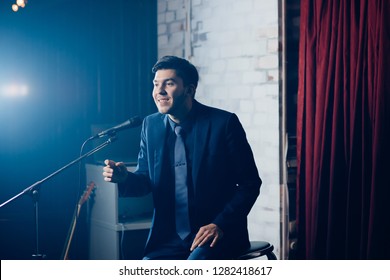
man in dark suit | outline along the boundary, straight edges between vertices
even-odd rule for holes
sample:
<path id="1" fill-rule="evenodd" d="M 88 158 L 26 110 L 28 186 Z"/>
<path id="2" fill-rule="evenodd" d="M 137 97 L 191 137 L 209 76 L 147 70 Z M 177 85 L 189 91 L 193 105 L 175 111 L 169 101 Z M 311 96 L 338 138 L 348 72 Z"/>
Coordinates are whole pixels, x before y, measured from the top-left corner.
<path id="1" fill-rule="evenodd" d="M 172 56 L 166 56 L 157 61 L 152 70 L 155 74 L 153 96 L 158 112 L 148 116 L 143 121 L 138 165 L 134 173 L 128 171 L 123 163 L 106 160 L 103 175 L 106 181 L 118 183 L 120 194 L 124 196 L 140 196 L 152 192 L 154 204 L 154 214 L 151 228 L 146 246 L 144 259 L 232 259 L 249 246 L 247 223 L 247 216 L 259 194 L 261 182 L 255 162 L 243 128 L 236 115 L 226 111 L 206 106 L 198 102 L 194 98 L 198 82 L 198 73 L 196 68 L 185 59 Z M 185 133 L 175 134 L 177 125 Z M 177 159 L 178 153 L 184 153 L 184 159 Z M 178 151 L 180 145 L 186 148 L 184 152 Z M 180 142 L 179 138 L 184 140 L 184 145 L 176 144 Z"/>

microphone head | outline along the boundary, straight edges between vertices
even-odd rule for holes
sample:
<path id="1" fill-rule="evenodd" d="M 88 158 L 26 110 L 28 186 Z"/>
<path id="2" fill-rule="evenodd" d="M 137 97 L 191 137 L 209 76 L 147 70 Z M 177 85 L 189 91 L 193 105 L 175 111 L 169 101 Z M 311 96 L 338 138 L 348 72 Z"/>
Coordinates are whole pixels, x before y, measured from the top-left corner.
<path id="1" fill-rule="evenodd" d="M 130 122 L 127 124 L 131 127 L 136 127 L 142 124 L 143 120 L 144 119 L 138 116 L 136 116 L 131 118 L 127 121 Z"/>
<path id="2" fill-rule="evenodd" d="M 143 120 L 143 119 L 138 116 L 135 116 L 124 122 L 120 124 L 109 129 L 103 131 L 90 138 L 91 139 L 99 138 L 101 137 L 113 135 L 117 132 L 125 129 L 137 127 L 142 124 Z"/>

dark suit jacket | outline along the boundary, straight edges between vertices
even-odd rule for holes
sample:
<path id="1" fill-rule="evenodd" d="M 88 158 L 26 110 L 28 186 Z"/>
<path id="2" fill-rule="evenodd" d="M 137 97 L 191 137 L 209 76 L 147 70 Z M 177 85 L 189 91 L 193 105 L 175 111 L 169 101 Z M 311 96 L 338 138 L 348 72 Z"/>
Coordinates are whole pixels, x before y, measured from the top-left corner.
<path id="1" fill-rule="evenodd" d="M 194 125 L 195 132 L 194 137 L 194 149 L 192 167 L 192 174 L 194 190 L 194 218 L 191 222 L 193 227 L 197 230 L 202 226 L 212 223 L 217 224 L 224 232 L 223 242 L 228 250 L 244 250 L 249 244 L 247 225 L 247 216 L 259 194 L 261 183 L 250 146 L 247 141 L 245 132 L 236 115 L 222 110 L 206 106 L 194 101 L 195 116 Z M 134 173 L 130 173 L 126 182 L 119 185 L 120 195 L 137 196 L 153 192 L 154 206 L 154 215 L 151 229 L 146 247 L 146 252 L 158 245 L 159 234 L 165 231 L 164 222 L 167 207 L 164 189 L 162 189 L 161 176 L 165 143 L 166 128 L 169 124 L 167 115 L 156 113 L 145 118 L 142 126 L 140 150 L 137 169 Z"/>

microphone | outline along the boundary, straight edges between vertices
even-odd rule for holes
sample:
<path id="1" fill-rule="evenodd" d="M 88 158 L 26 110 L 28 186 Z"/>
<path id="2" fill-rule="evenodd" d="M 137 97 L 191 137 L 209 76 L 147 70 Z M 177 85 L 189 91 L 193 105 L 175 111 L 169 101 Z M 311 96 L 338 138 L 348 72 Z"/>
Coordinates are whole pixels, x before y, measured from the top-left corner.
<path id="1" fill-rule="evenodd" d="M 124 122 L 113 127 L 103 131 L 91 137 L 90 139 L 94 139 L 103 137 L 108 135 L 112 135 L 119 131 L 131 128 L 137 127 L 142 124 L 142 120 L 139 116 L 135 116 Z"/>

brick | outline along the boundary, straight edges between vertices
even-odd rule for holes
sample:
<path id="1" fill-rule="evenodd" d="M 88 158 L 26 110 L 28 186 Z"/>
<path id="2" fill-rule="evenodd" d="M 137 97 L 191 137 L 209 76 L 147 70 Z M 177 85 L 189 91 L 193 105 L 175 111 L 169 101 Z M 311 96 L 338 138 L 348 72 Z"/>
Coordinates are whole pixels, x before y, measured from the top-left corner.
<path id="1" fill-rule="evenodd" d="M 246 15 L 253 10 L 253 5 L 252 1 L 244 1 L 240 0 L 242 1 L 233 1 L 231 5 L 230 10 L 234 12 L 234 14 L 240 13 L 244 15 L 244 16 Z"/>
<path id="2" fill-rule="evenodd" d="M 169 37 L 169 44 L 173 46 L 183 46 L 184 44 L 184 33 L 182 32 L 175 32 L 177 33 L 172 33 Z"/>
<path id="3" fill-rule="evenodd" d="M 168 43 L 168 36 L 166 35 L 160 35 L 162 36 L 158 36 L 158 45 L 161 46 L 166 46 Z"/>
<path id="4" fill-rule="evenodd" d="M 278 1 L 262 0 L 255 0 L 254 3 L 253 9 L 256 11 L 267 11 L 275 13 L 279 12 L 278 11 Z"/>
<path id="5" fill-rule="evenodd" d="M 165 15 L 165 21 L 166 23 L 170 23 L 174 21 L 175 21 L 175 12 L 171 11 L 172 12 L 167 12 Z"/>
<path id="6" fill-rule="evenodd" d="M 268 70 L 267 73 L 267 81 L 272 82 L 278 82 L 279 80 L 279 70 Z"/>
<path id="7" fill-rule="evenodd" d="M 211 63 L 210 64 L 210 72 L 213 73 L 217 72 L 221 73 L 226 72 L 226 68 L 227 64 L 226 60 L 220 59 L 209 62 Z"/>
<path id="8" fill-rule="evenodd" d="M 227 71 L 242 71 L 249 70 L 251 66 L 251 59 L 246 57 L 234 57 L 236 58 L 231 58 L 226 61 L 228 61 L 227 66 Z"/>
<path id="9" fill-rule="evenodd" d="M 242 55 L 247 56 L 259 56 L 267 54 L 266 40 L 261 40 L 263 41 L 256 41 L 250 42 L 250 41 L 246 44 L 242 46 L 241 44 L 242 51 Z"/>
<path id="10" fill-rule="evenodd" d="M 159 24 L 158 27 L 158 35 L 166 34 L 167 32 L 167 25 L 165 24 Z"/>
<path id="11" fill-rule="evenodd" d="M 246 84 L 257 84 L 266 82 L 266 73 L 263 71 L 254 70 L 250 71 L 245 71 L 245 73 L 243 73 L 243 83 Z"/>
<path id="12" fill-rule="evenodd" d="M 277 39 L 269 39 L 267 43 L 267 49 L 268 53 L 277 53 L 279 50 L 279 40 Z"/>
<path id="13" fill-rule="evenodd" d="M 157 9 L 158 13 L 162 13 L 166 12 L 167 8 L 167 1 L 165 0 L 159 0 L 157 1 L 158 3 Z"/>
<path id="14" fill-rule="evenodd" d="M 167 1 L 167 8 L 170 12 L 171 11 L 179 9 L 183 9 L 185 4 L 184 1 L 185 0 L 171 0 Z"/>
<path id="15" fill-rule="evenodd" d="M 279 59 L 278 55 L 269 55 L 267 56 L 263 56 L 258 59 L 258 68 L 261 69 L 272 69 L 276 68 L 276 70 L 279 66 Z"/>
<path id="16" fill-rule="evenodd" d="M 178 9 L 180 10 L 176 10 L 175 16 L 175 20 L 181 20 L 185 21 L 186 19 L 186 9 Z"/>
<path id="17" fill-rule="evenodd" d="M 224 58 L 235 57 L 239 57 L 243 55 L 242 46 L 241 44 L 235 44 L 233 45 L 228 45 L 222 48 L 221 49 L 221 57 Z"/>
<path id="18" fill-rule="evenodd" d="M 273 99 L 277 98 L 279 95 L 279 88 L 278 84 L 264 84 L 262 85 L 258 85 L 254 86 L 253 91 L 254 96 L 262 96 L 260 97 L 269 96 Z M 276 104 L 275 105 L 276 107 Z"/>
<path id="19" fill-rule="evenodd" d="M 166 18 L 166 14 L 164 13 L 158 13 L 157 17 L 157 21 L 158 25 L 166 23 L 165 22 Z"/>
<path id="20" fill-rule="evenodd" d="M 220 83 L 221 78 L 221 74 L 220 73 L 218 74 L 212 74 L 204 75 L 202 79 L 202 83 L 206 85 L 219 85 Z"/>
<path id="21" fill-rule="evenodd" d="M 202 0 L 192 0 L 191 3 L 194 8 L 194 6 L 198 6 L 202 5 Z"/>
<path id="22" fill-rule="evenodd" d="M 279 30 L 277 25 L 270 25 L 268 26 L 263 26 L 257 29 L 257 36 L 261 38 L 278 38 L 279 34 Z"/>
<path id="23" fill-rule="evenodd" d="M 172 33 L 180 32 L 184 30 L 184 28 L 183 23 L 179 21 L 176 21 L 169 24 L 169 32 Z"/>
<path id="24" fill-rule="evenodd" d="M 210 32 L 208 36 L 209 40 L 209 42 L 217 45 L 221 45 L 224 46 L 224 45 L 236 42 L 235 39 L 236 33 L 232 31 L 225 31 L 217 32 L 213 31 L 215 32 Z M 206 27 L 204 23 L 204 29 L 206 32 Z"/>
<path id="25" fill-rule="evenodd" d="M 248 85 L 242 85 L 239 80 L 240 80 L 240 77 L 237 77 L 235 74 L 235 78 L 230 80 L 230 82 L 234 84 L 234 86 L 229 86 L 228 93 L 229 98 L 235 99 L 239 99 L 239 100 L 243 99 L 250 100 L 252 96 L 252 87 Z M 251 99 L 251 103 L 253 104 L 253 102 Z"/>
<path id="26" fill-rule="evenodd" d="M 251 113 L 253 113 L 255 108 L 254 109 L 254 105 L 253 101 L 249 100 L 245 100 L 241 99 L 239 103 L 241 105 L 239 106 L 240 112 Z"/>

